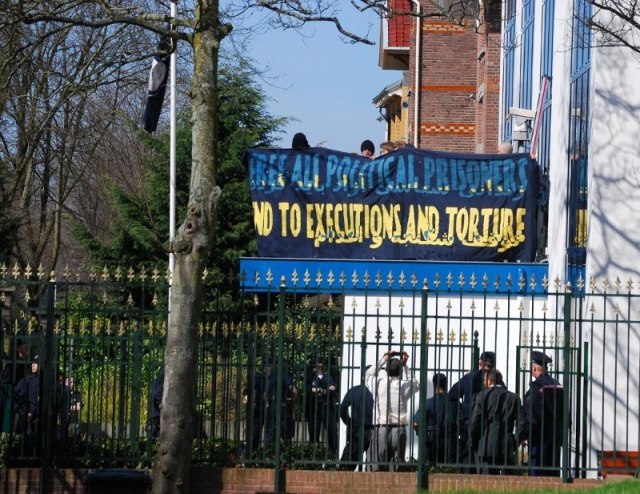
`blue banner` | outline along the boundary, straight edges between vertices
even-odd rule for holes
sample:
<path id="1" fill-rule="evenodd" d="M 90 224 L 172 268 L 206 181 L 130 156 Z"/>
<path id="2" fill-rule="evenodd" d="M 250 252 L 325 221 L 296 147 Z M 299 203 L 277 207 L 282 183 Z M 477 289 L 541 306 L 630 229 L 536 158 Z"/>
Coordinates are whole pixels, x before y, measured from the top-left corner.
<path id="1" fill-rule="evenodd" d="M 244 159 L 248 170 L 259 257 L 307 258 L 472 261 L 534 261 L 536 246 L 536 207 L 539 185 L 538 164 L 525 154 L 503 155 L 469 155 L 429 151 L 406 147 L 372 160 L 360 156 L 322 148 L 292 149 L 250 149 Z"/>

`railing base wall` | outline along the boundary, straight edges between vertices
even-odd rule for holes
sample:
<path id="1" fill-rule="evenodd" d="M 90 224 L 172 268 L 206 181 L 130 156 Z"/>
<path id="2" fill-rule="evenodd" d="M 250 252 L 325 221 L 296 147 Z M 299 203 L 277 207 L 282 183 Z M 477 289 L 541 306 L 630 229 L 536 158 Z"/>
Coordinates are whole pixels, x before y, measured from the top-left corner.
<path id="1" fill-rule="evenodd" d="M 320 494 L 340 492 L 370 494 L 385 494 L 389 492 L 400 494 L 416 493 L 416 473 L 310 471 L 302 470 L 291 470 L 286 472 L 287 493 L 304 494 Z M 429 475 L 429 490 L 435 492 L 470 490 L 478 492 L 532 490 L 541 487 L 560 490 L 590 489 L 602 485 L 603 481 L 594 479 L 576 479 L 570 484 L 563 484 L 561 478 L 498 476 L 439 473 Z M 273 493 L 274 471 L 269 469 L 194 467 L 192 471 L 192 494 L 238 494 Z M 46 484 L 44 491 L 50 494 L 84 494 L 89 492 L 84 481 L 87 470 L 83 469 L 47 470 L 43 479 Z M 36 494 L 40 492 L 41 470 L 31 469 L 0 469 L 0 492 L 27 494 Z"/>

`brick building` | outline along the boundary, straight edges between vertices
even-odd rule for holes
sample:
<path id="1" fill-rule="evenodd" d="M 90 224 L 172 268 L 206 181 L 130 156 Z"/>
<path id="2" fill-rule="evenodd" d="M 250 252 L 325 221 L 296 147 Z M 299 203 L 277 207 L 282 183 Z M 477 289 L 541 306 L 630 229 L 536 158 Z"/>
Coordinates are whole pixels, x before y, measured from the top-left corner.
<path id="1" fill-rule="evenodd" d="M 403 74 L 400 82 L 385 89 L 374 98 L 374 103 L 381 111 L 387 122 L 387 140 L 403 139 L 419 148 L 475 153 L 491 153 L 497 150 L 500 65 L 500 2 L 485 2 L 487 12 L 459 12 L 449 5 L 456 2 L 423 0 L 419 2 L 410 0 L 389 0 L 390 13 L 382 22 L 379 65 L 385 70 L 400 70 Z"/>

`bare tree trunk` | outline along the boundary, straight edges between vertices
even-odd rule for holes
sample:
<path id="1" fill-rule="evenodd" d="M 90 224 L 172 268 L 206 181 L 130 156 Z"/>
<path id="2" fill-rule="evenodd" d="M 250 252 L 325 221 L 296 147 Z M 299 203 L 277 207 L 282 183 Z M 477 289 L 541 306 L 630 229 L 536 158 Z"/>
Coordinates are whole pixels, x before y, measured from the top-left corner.
<path id="1" fill-rule="evenodd" d="M 195 394 L 198 327 L 202 310 L 203 283 L 202 275 L 212 243 L 216 212 L 220 190 L 215 184 L 215 148 L 217 99 L 216 94 L 217 70 L 219 43 L 224 34 L 217 24 L 217 0 L 201 1 L 196 17 L 203 26 L 193 34 L 194 62 L 194 75 L 192 87 L 192 162 L 189 206 L 186 220 L 182 225 L 173 246 L 176 259 L 170 303 L 171 307 L 165 352 L 165 376 L 161 414 L 159 446 L 153 473 L 153 494 L 190 493 L 190 471 L 195 423 Z"/>

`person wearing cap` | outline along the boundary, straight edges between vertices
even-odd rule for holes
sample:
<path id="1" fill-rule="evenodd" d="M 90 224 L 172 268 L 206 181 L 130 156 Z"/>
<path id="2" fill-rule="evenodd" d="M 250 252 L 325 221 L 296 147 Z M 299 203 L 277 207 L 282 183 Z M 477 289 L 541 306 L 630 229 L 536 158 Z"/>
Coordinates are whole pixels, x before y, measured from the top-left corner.
<path id="1" fill-rule="evenodd" d="M 370 159 L 374 159 L 375 155 L 375 147 L 372 141 L 367 139 L 368 140 L 364 140 L 361 144 L 360 151 L 361 149 L 361 155 L 365 157 Z"/>
<path id="2" fill-rule="evenodd" d="M 456 403 L 450 400 L 447 391 L 447 379 L 444 374 L 436 373 L 432 379 L 434 395 L 426 400 L 424 410 L 424 420 L 426 424 L 426 437 L 423 442 L 426 448 L 426 458 L 429 464 L 444 463 L 455 461 L 455 443 L 454 439 L 455 429 Z M 423 411 L 419 410 L 414 414 L 413 425 L 415 432 L 419 435 L 420 423 Z"/>
<path id="3" fill-rule="evenodd" d="M 321 432 L 324 427 L 327 435 L 328 448 L 332 455 L 337 451 L 338 442 L 337 435 L 337 426 L 335 413 L 336 395 L 336 385 L 334 379 L 329 375 L 324 372 L 324 366 L 323 362 L 319 361 L 315 363 L 315 375 L 311 382 L 312 404 L 311 411 L 312 415 L 311 420 L 313 425 L 310 440 L 311 443 L 316 443 L 320 441 Z"/>
<path id="4" fill-rule="evenodd" d="M 485 351 L 480 356 L 478 370 L 472 371 L 464 375 L 449 391 L 449 399 L 459 405 L 459 421 L 456 433 L 458 436 L 458 452 L 457 463 L 463 465 L 460 469 L 462 473 L 476 473 L 474 455 L 469 438 L 469 426 L 474 398 L 484 388 L 484 373 L 494 368 L 496 360 L 496 354 L 491 351 Z"/>
<path id="5" fill-rule="evenodd" d="M 385 353 L 375 368 L 370 368 L 367 372 L 367 376 L 375 376 L 374 413 L 377 426 L 375 431 L 377 448 L 377 456 L 374 460 L 373 470 L 379 470 L 379 463 L 385 462 L 389 467 L 389 471 L 395 471 L 398 463 L 404 462 L 407 437 L 406 427 L 408 423 L 408 404 L 412 395 L 419 391 L 419 383 L 417 379 L 407 366 L 409 356 L 407 352 L 391 352 Z"/>
<path id="6" fill-rule="evenodd" d="M 560 456 L 563 434 L 563 407 L 564 391 L 562 385 L 547 373 L 548 366 L 553 360 L 541 351 L 533 351 L 531 355 L 531 371 L 533 379 L 530 388 L 525 395 L 521 412 L 522 418 L 518 430 L 519 441 L 523 444 L 528 444 L 529 450 L 529 476 L 559 476 Z"/>
<path id="7" fill-rule="evenodd" d="M 491 474 L 501 474 L 502 467 L 515 465 L 516 442 L 514 432 L 520 411 L 521 404 L 520 399 L 516 394 L 507 390 L 502 383 L 502 377 L 499 371 L 492 369 L 485 372 L 484 389 L 476 395 L 472 412 L 470 427 L 470 432 L 472 449 L 477 452 L 478 466 L 480 473 Z"/>

